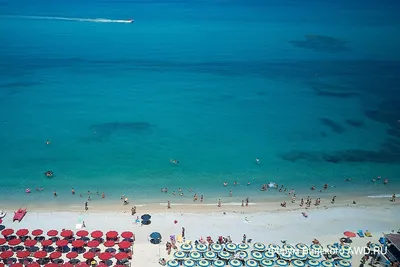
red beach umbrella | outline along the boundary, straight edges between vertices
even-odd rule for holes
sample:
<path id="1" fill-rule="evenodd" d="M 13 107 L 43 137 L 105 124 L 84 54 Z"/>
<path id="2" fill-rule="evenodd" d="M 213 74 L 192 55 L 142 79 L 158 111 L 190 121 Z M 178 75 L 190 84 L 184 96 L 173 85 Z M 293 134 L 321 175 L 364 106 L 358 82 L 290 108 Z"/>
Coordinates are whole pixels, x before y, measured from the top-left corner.
<path id="1" fill-rule="evenodd" d="M 100 242 L 96 240 L 91 240 L 93 241 L 89 241 L 87 244 L 87 246 L 91 248 L 95 248 L 99 246 Z"/>
<path id="2" fill-rule="evenodd" d="M 71 237 L 73 234 L 74 233 L 70 230 L 64 230 L 61 232 L 61 236 L 64 237 Z"/>
<path id="3" fill-rule="evenodd" d="M 75 234 L 79 237 L 84 237 L 88 236 L 89 232 L 85 230 L 80 230 Z"/>
<path id="4" fill-rule="evenodd" d="M 38 251 L 36 252 L 35 252 L 33 256 L 36 258 L 41 259 L 46 257 L 47 256 L 47 252 L 45 251 Z"/>
<path id="5" fill-rule="evenodd" d="M 70 263 L 65 263 L 60 266 L 62 267 L 72 267 L 74 266 Z M 77 266 L 77 265 L 76 264 L 76 266 Z"/>
<path id="6" fill-rule="evenodd" d="M 2 245 L 6 243 L 8 241 L 4 238 L 0 238 L 0 245 Z"/>
<path id="7" fill-rule="evenodd" d="M 56 245 L 59 247 L 64 247 L 68 245 L 68 240 L 63 239 L 65 240 L 60 240 L 56 241 Z"/>
<path id="8" fill-rule="evenodd" d="M 353 232 L 348 231 L 344 232 L 344 234 L 345 236 L 350 238 L 351 237 L 356 237 L 356 234 Z"/>
<path id="9" fill-rule="evenodd" d="M 18 238 L 14 238 L 16 239 L 12 239 L 8 241 L 8 244 L 11 246 L 16 246 L 20 244 L 21 242 L 22 241 Z"/>
<path id="10" fill-rule="evenodd" d="M 106 237 L 112 239 L 117 238 L 118 234 L 118 232 L 114 231 L 109 231 L 108 233 L 107 231 Z"/>
<path id="11" fill-rule="evenodd" d="M 78 253 L 74 251 L 72 251 L 68 253 L 67 252 L 66 257 L 69 259 L 73 259 L 77 257 L 78 255 Z"/>
<path id="12" fill-rule="evenodd" d="M 98 255 L 99 259 L 105 261 L 109 260 L 112 256 L 111 254 L 107 252 L 102 252 L 104 253 L 101 253 Z"/>
<path id="13" fill-rule="evenodd" d="M 91 237 L 94 238 L 101 238 L 103 236 L 103 232 L 99 230 L 95 230 L 97 231 L 93 231 L 91 234 Z"/>
<path id="14" fill-rule="evenodd" d="M 39 236 L 43 234 L 43 230 L 39 229 L 35 229 L 37 230 L 33 230 L 32 233 L 33 236 Z"/>
<path id="15" fill-rule="evenodd" d="M 85 264 L 87 263 L 81 262 L 77 264 L 76 263 L 75 267 L 89 267 L 89 265 Z"/>
<path id="16" fill-rule="evenodd" d="M 57 259 L 61 257 L 62 255 L 62 253 L 58 251 L 54 251 L 56 252 L 52 252 L 50 255 L 50 259 Z"/>
<path id="17" fill-rule="evenodd" d="M 80 248 L 84 246 L 84 241 L 79 239 L 80 240 L 75 240 L 72 242 L 72 246 L 76 248 Z"/>
<path id="18" fill-rule="evenodd" d="M 28 235 L 29 231 L 28 229 L 19 229 L 16 233 L 16 235 L 22 237 L 20 236 L 24 236 Z"/>
<path id="19" fill-rule="evenodd" d="M 43 247 L 46 247 L 52 245 L 53 241 L 52 243 L 52 240 L 43 240 L 41 243 Z"/>
<path id="20" fill-rule="evenodd" d="M 0 254 L 0 258 L 5 259 L 11 258 L 14 254 L 14 252 L 12 251 L 5 251 L 1 253 Z"/>
<path id="21" fill-rule="evenodd" d="M 47 233 L 47 234 L 49 237 L 53 237 L 58 235 L 58 231 L 56 230 L 49 230 Z"/>
<path id="22" fill-rule="evenodd" d="M 27 257 L 30 256 L 30 252 L 25 250 L 26 251 L 18 251 L 16 255 L 17 255 L 18 258 L 22 259 Z"/>
<path id="23" fill-rule="evenodd" d="M 8 236 L 13 234 L 14 232 L 14 230 L 9 228 L 2 230 L 1 234 L 4 236 Z"/>
<path id="24" fill-rule="evenodd" d="M 21 263 L 15 263 L 10 266 L 11 267 L 23 267 L 23 264 Z"/>
<path id="25" fill-rule="evenodd" d="M 54 263 L 48 263 L 43 267 L 58 267 L 58 264 Z"/>
<path id="26" fill-rule="evenodd" d="M 93 259 L 95 257 L 95 253 L 89 251 L 89 252 L 84 253 L 83 256 L 85 259 Z"/>
<path id="27" fill-rule="evenodd" d="M 24 244 L 26 247 L 32 247 L 36 245 L 37 243 L 37 241 L 33 239 L 29 239 L 25 241 Z"/>
<path id="28" fill-rule="evenodd" d="M 104 243 L 105 248 L 106 247 L 113 247 L 115 244 L 115 242 L 111 240 L 107 241 Z"/>
<path id="29" fill-rule="evenodd" d="M 96 266 L 98 267 L 108 267 L 106 264 L 102 263 L 101 263 Z"/>
<path id="30" fill-rule="evenodd" d="M 129 231 L 126 231 L 122 233 L 121 236 L 126 239 L 132 238 L 133 237 L 133 233 Z"/>
<path id="31" fill-rule="evenodd" d="M 129 257 L 130 256 L 126 253 L 124 252 L 120 252 L 118 253 L 114 256 L 117 260 L 121 260 L 120 261 L 124 259 L 128 259 Z"/>
<path id="32" fill-rule="evenodd" d="M 34 262 L 27 264 L 26 267 L 40 267 L 40 266 L 37 262 Z"/>
<path id="33" fill-rule="evenodd" d="M 123 265 L 117 264 L 119 265 L 114 265 L 114 267 L 125 267 Z"/>
<path id="34" fill-rule="evenodd" d="M 118 244 L 119 248 L 124 249 L 126 249 L 130 247 L 131 246 L 131 242 L 127 241 L 123 241 Z"/>

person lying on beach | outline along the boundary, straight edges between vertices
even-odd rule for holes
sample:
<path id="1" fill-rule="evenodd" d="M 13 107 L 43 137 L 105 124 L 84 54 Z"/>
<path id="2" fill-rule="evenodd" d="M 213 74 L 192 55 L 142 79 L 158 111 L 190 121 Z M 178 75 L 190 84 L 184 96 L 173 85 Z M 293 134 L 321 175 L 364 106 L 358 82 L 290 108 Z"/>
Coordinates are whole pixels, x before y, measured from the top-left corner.
<path id="1" fill-rule="evenodd" d="M 284 201 L 281 203 L 281 207 L 286 207 L 286 201 Z"/>

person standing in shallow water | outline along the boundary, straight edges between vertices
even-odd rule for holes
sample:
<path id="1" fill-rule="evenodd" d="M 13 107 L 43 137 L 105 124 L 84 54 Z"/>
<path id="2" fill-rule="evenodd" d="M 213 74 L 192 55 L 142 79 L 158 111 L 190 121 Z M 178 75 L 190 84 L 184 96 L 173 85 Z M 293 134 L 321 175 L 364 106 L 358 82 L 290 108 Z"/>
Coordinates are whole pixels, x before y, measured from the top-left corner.
<path id="1" fill-rule="evenodd" d="M 221 207 L 221 199 L 219 199 L 218 202 L 218 207 Z"/>
<path id="2" fill-rule="evenodd" d="M 171 208 L 170 203 L 170 201 L 168 201 L 167 206 L 168 210 L 169 209 Z"/>

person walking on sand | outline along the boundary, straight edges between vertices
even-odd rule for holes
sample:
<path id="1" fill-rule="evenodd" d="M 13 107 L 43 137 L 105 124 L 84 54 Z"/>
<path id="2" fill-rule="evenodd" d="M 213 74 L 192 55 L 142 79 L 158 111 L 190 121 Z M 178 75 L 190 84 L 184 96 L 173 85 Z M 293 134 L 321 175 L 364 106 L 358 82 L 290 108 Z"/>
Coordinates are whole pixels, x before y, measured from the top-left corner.
<path id="1" fill-rule="evenodd" d="M 218 207 L 221 207 L 221 199 L 219 199 L 218 202 Z"/>
<path id="2" fill-rule="evenodd" d="M 131 214 L 134 215 L 136 214 L 136 206 L 133 206 L 131 209 Z"/>
<path id="3" fill-rule="evenodd" d="M 393 194 L 392 197 L 391 202 L 395 202 L 396 200 L 396 194 Z"/>
<path id="4" fill-rule="evenodd" d="M 247 197 L 246 200 L 246 208 L 249 204 L 249 197 Z"/>
<path id="5" fill-rule="evenodd" d="M 88 209 L 88 202 L 85 202 L 85 211 L 89 210 Z"/>
<path id="6" fill-rule="evenodd" d="M 182 238 L 185 239 L 185 229 L 186 228 L 182 227 Z"/>
<path id="7" fill-rule="evenodd" d="M 171 208 L 170 203 L 170 201 L 168 201 L 167 204 L 167 208 L 170 209 Z"/>
<path id="8" fill-rule="evenodd" d="M 244 200 L 242 200 L 242 202 L 241 206 L 244 207 Z"/>
<path id="9" fill-rule="evenodd" d="M 201 195 L 200 202 L 203 203 L 203 195 Z"/>
<path id="10" fill-rule="evenodd" d="M 82 228 L 86 228 L 86 225 L 84 221 L 82 221 Z"/>
<path id="11" fill-rule="evenodd" d="M 335 202 L 336 197 L 335 195 L 332 199 L 331 203 L 334 204 Z"/>

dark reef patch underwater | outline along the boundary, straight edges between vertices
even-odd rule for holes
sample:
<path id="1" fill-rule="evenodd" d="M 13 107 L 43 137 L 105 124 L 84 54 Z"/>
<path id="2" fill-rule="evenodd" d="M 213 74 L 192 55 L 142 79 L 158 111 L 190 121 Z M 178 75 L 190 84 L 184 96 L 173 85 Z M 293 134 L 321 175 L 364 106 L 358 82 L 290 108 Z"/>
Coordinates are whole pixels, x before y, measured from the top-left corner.
<path id="1" fill-rule="evenodd" d="M 350 50 L 346 45 L 347 41 L 340 39 L 323 35 L 308 34 L 304 36 L 305 40 L 293 40 L 288 42 L 298 47 L 312 50 L 316 52 L 332 53 L 336 53 Z"/>

